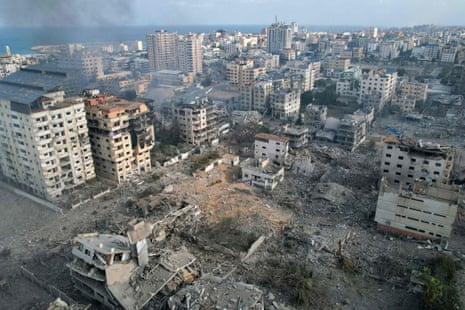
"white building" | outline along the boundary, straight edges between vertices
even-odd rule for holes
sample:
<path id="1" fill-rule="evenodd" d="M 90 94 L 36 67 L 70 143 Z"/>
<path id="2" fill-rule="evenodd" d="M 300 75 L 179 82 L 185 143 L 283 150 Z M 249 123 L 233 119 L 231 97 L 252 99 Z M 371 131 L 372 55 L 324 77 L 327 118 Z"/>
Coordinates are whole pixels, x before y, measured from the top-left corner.
<path id="1" fill-rule="evenodd" d="M 367 74 L 362 75 L 360 93 L 360 104 L 374 103 L 378 110 L 382 109 L 382 108 L 386 102 L 390 101 L 395 92 L 397 80 L 397 72 L 391 72 L 389 73 L 385 70 L 380 70 L 376 71 L 371 71 Z"/>
<path id="2" fill-rule="evenodd" d="M 55 200 L 62 195 L 64 191 L 69 190 L 95 177 L 94 167 L 88 133 L 85 109 L 82 97 L 64 99 L 64 91 L 56 91 L 60 86 L 61 79 L 55 75 L 44 72 L 39 75 L 33 72 L 21 72 L 22 83 L 15 78 L 16 73 L 11 75 L 0 82 L 0 159 L 3 175 L 10 181 L 29 192 L 41 197 L 51 200 Z"/>
<path id="3" fill-rule="evenodd" d="M 247 83 L 240 86 L 240 97 L 241 105 L 244 110 L 251 111 L 257 111 L 261 113 L 265 112 L 270 106 L 270 99 L 273 88 L 273 85 L 271 81 L 261 81 L 257 82 Z"/>
<path id="4" fill-rule="evenodd" d="M 242 177 L 242 181 L 251 185 L 262 188 L 266 190 L 273 190 L 278 184 L 284 180 L 284 167 L 276 165 L 269 160 L 271 159 L 255 159 L 249 158 L 242 162 L 241 163 Z"/>
<path id="5" fill-rule="evenodd" d="M 402 183 L 408 185 L 412 184 L 415 179 L 422 179 L 432 183 L 448 184 L 455 158 L 455 150 L 450 147 L 445 147 L 438 144 L 425 143 L 420 140 L 415 142 L 405 137 L 399 138 L 393 136 L 389 136 L 384 139 L 384 145 L 381 163 L 381 171 L 383 176 L 385 176 L 390 183 L 397 184 Z"/>
<path id="6" fill-rule="evenodd" d="M 254 156 L 256 159 L 265 158 L 269 158 L 274 161 L 282 164 L 288 155 L 289 145 L 289 140 L 288 138 L 270 134 L 260 133 L 255 136 L 254 152 Z"/>
<path id="7" fill-rule="evenodd" d="M 277 89 L 271 94 L 270 101 L 271 111 L 273 117 L 282 120 L 294 120 L 298 118 L 300 107 L 300 90 L 295 90 L 289 89 L 285 90 Z"/>

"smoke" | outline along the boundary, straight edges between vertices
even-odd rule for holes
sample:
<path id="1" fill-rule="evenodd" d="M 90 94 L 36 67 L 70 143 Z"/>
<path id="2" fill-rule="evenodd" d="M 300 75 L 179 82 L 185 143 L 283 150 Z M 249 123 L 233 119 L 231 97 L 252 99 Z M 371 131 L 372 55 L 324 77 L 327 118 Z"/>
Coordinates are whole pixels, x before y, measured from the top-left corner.
<path id="1" fill-rule="evenodd" d="M 0 24 L 7 26 L 85 26 L 124 25 L 133 24 L 134 15 L 130 0 L 28 0 L 0 0 L 1 7 L 0 12 Z"/>

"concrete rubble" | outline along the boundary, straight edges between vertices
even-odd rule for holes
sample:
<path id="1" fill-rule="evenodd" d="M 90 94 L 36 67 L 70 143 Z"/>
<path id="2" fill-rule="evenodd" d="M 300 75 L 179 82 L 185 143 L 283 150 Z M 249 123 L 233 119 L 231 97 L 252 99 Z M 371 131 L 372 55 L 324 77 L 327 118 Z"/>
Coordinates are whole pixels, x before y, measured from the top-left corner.
<path id="1" fill-rule="evenodd" d="M 169 299 L 168 304 L 170 310 L 179 310 L 224 309 L 238 309 L 265 310 L 263 292 L 255 286 L 241 282 L 237 282 L 209 275 L 206 275 L 193 285 L 185 287 Z"/>

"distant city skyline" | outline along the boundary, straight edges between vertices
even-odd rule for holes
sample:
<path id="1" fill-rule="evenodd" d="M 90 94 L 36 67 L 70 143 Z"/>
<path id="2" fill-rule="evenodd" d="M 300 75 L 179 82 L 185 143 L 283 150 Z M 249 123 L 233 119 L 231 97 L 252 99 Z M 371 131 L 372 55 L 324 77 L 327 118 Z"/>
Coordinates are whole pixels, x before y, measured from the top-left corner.
<path id="1" fill-rule="evenodd" d="M 160 1 L 138 0 L 131 1 L 119 0 L 86 0 L 65 2 L 57 0 L 19 0 L 11 1 L 1 0 L 0 26 L 88 26 L 119 25 L 195 25 L 216 24 L 220 25 L 237 24 L 270 24 L 277 19 L 288 23 L 295 21 L 300 25 L 352 25 L 385 27 L 396 26 L 410 26 L 424 24 L 447 25 L 464 25 L 463 14 L 465 10 L 465 0 L 356 0 L 349 2 L 345 0 L 330 0 L 326 1 L 308 0 L 285 1 L 277 0 L 238 0 L 234 2 L 223 0 L 198 0 Z"/>

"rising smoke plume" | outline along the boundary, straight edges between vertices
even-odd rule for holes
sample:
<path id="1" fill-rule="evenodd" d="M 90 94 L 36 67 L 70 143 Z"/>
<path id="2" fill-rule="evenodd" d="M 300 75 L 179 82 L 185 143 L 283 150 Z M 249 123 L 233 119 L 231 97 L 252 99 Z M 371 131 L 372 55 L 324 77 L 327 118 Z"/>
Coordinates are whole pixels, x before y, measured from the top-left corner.
<path id="1" fill-rule="evenodd" d="M 133 12 L 131 4 L 132 0 L 0 0 L 0 24 L 7 26 L 94 26 L 134 24 L 133 19 Z"/>

